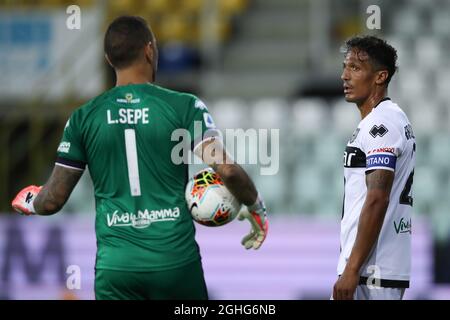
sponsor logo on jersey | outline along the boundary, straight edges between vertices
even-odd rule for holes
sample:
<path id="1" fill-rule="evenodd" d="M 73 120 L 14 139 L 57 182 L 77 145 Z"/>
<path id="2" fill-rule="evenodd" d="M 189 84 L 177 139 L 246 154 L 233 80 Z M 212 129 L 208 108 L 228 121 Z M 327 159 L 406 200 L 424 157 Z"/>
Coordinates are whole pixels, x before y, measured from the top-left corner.
<path id="1" fill-rule="evenodd" d="M 371 136 L 375 138 L 378 136 L 383 137 L 388 131 L 388 130 L 382 123 L 380 126 L 374 125 L 369 132 Z"/>
<path id="2" fill-rule="evenodd" d="M 211 115 L 209 113 L 205 113 L 203 114 L 205 126 L 210 129 L 212 129 L 216 128 L 216 127 Z"/>
<path id="3" fill-rule="evenodd" d="M 120 214 L 118 210 L 111 214 L 109 212 L 107 215 L 107 223 L 108 227 L 125 227 L 130 226 L 139 229 L 149 227 L 153 223 L 158 222 L 169 221 L 173 221 L 177 220 L 180 216 L 180 209 L 176 207 L 172 209 L 149 210 L 145 209 L 144 211 L 138 210 L 138 214 L 126 212 Z"/>
<path id="4" fill-rule="evenodd" d="M 58 149 L 56 150 L 59 152 L 65 153 L 69 153 L 70 147 L 70 142 L 61 142 L 59 145 Z"/>
<path id="5" fill-rule="evenodd" d="M 380 148 L 374 149 L 372 150 L 367 153 L 369 155 L 375 153 L 390 153 L 395 154 L 395 148 L 391 147 L 382 147 L 384 148 Z"/>
<path id="6" fill-rule="evenodd" d="M 116 99 L 116 101 L 120 103 L 131 104 L 135 104 L 140 103 L 140 99 L 139 98 L 133 99 L 133 95 L 131 93 L 127 93 L 125 96 L 125 99 L 121 98 Z"/>
<path id="7" fill-rule="evenodd" d="M 345 151 L 343 160 L 344 162 L 344 167 L 349 168 L 365 168 L 366 166 L 366 156 L 364 152 L 360 149 L 355 147 L 347 146 Z"/>
<path id="8" fill-rule="evenodd" d="M 396 164 L 396 156 L 390 153 L 381 153 L 377 154 L 373 154 L 367 157 L 366 160 L 366 169 L 383 168 L 388 168 L 394 170 L 395 170 Z"/>
<path id="9" fill-rule="evenodd" d="M 411 234 L 412 232 L 412 227 L 411 218 L 407 219 L 406 219 L 402 217 L 398 223 L 395 220 L 394 223 L 394 228 L 396 233 L 398 234 L 407 233 Z"/>

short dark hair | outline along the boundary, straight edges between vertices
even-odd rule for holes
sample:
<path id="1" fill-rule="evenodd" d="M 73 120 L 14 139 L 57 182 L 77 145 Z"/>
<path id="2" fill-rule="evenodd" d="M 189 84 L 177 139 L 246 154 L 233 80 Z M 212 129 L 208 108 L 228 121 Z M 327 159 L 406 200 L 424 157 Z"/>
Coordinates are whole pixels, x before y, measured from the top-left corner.
<path id="1" fill-rule="evenodd" d="M 120 69 L 129 66 L 138 58 L 141 51 L 149 42 L 153 41 L 154 37 L 152 32 L 146 21 L 142 18 L 137 16 L 122 16 L 115 19 L 109 26 L 106 32 L 104 40 L 104 50 L 112 65 L 116 68 Z"/>
<path id="2" fill-rule="evenodd" d="M 356 36 L 358 37 L 353 37 L 346 41 L 344 49 L 345 55 L 353 49 L 358 49 L 365 52 L 369 57 L 375 69 L 380 70 L 386 69 L 388 72 L 388 76 L 386 81 L 386 85 L 388 85 L 392 77 L 395 73 L 397 69 L 397 51 L 390 45 L 384 40 L 374 36 Z"/>

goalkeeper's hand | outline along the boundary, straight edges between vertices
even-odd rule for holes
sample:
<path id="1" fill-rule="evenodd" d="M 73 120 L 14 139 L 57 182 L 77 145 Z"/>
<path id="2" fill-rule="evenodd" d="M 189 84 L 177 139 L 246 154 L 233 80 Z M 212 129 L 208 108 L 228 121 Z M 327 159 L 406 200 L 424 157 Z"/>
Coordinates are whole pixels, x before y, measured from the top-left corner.
<path id="1" fill-rule="evenodd" d="M 14 210 L 18 212 L 23 215 L 34 215 L 35 213 L 34 205 L 33 204 L 36 197 L 42 188 L 41 186 L 36 186 L 32 185 L 27 187 L 23 189 L 18 193 L 14 199 L 11 204 Z"/>
<path id="2" fill-rule="evenodd" d="M 247 207 L 247 210 L 244 210 L 237 216 L 240 221 L 247 219 L 250 221 L 251 227 L 250 233 L 243 238 L 241 242 L 243 246 L 247 249 L 253 248 L 254 250 L 259 249 L 262 244 L 267 236 L 268 228 L 268 221 L 266 212 L 266 208 L 263 201 L 259 195 L 256 201 L 253 205 Z"/>

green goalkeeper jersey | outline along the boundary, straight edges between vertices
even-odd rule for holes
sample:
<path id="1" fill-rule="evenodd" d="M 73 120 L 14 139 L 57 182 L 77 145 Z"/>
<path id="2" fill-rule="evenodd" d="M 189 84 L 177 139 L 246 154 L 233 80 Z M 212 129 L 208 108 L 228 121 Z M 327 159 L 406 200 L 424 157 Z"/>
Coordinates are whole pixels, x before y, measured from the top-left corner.
<path id="1" fill-rule="evenodd" d="M 134 84 L 113 88 L 74 111 L 66 125 L 58 151 L 57 165 L 83 170 L 87 164 L 94 185 L 96 205 L 96 220 L 95 225 L 97 240 L 96 269 L 134 271 L 154 271 L 180 267 L 200 258 L 193 222 L 185 201 L 184 192 L 188 177 L 188 165 L 180 160 L 180 140 L 192 147 L 205 138 L 205 133 L 209 136 L 215 135 L 215 125 L 205 105 L 193 95 L 173 91 L 150 84 Z M 182 138 L 173 132 L 190 133 Z"/>

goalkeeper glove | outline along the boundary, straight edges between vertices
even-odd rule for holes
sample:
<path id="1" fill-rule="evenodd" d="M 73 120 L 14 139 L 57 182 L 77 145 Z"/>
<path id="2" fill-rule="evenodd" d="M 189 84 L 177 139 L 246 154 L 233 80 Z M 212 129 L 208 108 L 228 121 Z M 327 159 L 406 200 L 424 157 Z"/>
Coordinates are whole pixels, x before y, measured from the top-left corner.
<path id="1" fill-rule="evenodd" d="M 266 208 L 262 198 L 258 195 L 256 202 L 252 205 L 247 207 L 247 210 L 242 211 L 238 216 L 238 220 L 248 219 L 250 223 L 252 228 L 249 234 L 244 237 L 241 242 L 243 246 L 247 249 L 253 248 L 254 249 L 259 249 L 262 244 L 267 236 L 268 228 L 268 221 L 266 213 Z"/>
<path id="2" fill-rule="evenodd" d="M 41 186 L 36 186 L 32 185 L 25 188 L 20 191 L 16 196 L 12 202 L 13 209 L 23 215 L 33 215 L 36 213 L 33 204 L 36 197 L 42 188 Z"/>

